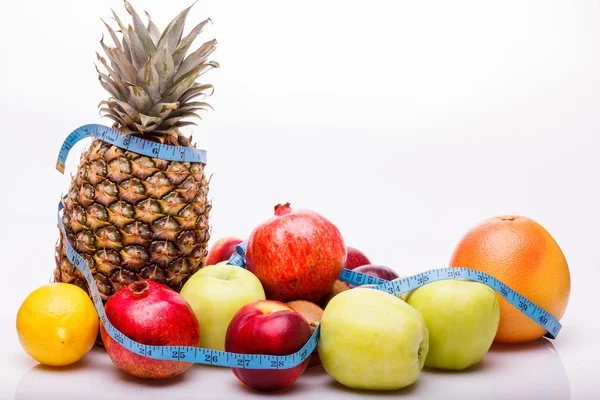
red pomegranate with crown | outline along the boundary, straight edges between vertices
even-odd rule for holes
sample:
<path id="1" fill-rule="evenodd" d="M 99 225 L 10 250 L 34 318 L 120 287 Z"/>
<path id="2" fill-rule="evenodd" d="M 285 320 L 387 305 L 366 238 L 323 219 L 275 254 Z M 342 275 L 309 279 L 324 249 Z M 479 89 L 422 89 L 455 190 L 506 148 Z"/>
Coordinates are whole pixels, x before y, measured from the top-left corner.
<path id="1" fill-rule="evenodd" d="M 246 255 L 247 268 L 256 275 L 264 286 L 267 298 L 284 302 L 295 300 L 305 300 L 317 303 L 329 293 L 342 271 L 347 254 L 344 240 L 338 228 L 325 217 L 311 210 L 303 209 L 292 209 L 289 203 L 274 206 L 274 215 L 257 226 L 251 233 L 248 240 Z"/>

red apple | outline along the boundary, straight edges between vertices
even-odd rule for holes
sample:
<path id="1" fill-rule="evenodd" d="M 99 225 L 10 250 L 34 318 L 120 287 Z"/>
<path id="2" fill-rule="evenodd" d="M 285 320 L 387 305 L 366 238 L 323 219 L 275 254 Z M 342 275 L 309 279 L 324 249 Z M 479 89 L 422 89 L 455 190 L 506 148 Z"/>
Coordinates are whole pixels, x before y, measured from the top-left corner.
<path id="1" fill-rule="evenodd" d="M 180 294 L 166 286 L 151 280 L 144 280 L 135 282 L 123 288 L 111 296 L 105 305 L 105 312 L 110 323 L 118 330 L 126 336 L 139 343 L 154 346 L 198 346 L 200 339 L 200 330 L 198 321 L 192 309 Z M 166 379 L 181 374 L 191 367 L 193 363 L 180 361 L 160 360 L 138 355 L 127 349 L 111 338 L 101 323 L 101 337 L 107 352 L 111 360 L 117 367 L 138 378 L 145 379 Z"/>
<path id="2" fill-rule="evenodd" d="M 246 254 L 247 269 L 257 276 L 263 285 L 267 298 L 284 302 L 295 300 L 306 300 L 318 304 L 332 289 L 334 284 L 341 274 L 346 257 L 346 247 L 342 236 L 337 227 L 324 217 L 311 210 L 292 210 L 289 203 L 275 206 L 275 215 L 257 226 L 250 234 Z"/>
<path id="3" fill-rule="evenodd" d="M 222 261 L 228 261 L 232 254 L 236 252 L 236 246 L 243 242 L 243 240 L 236 237 L 230 236 L 226 236 L 219 239 L 213 244 L 209 250 L 206 260 L 205 265 L 214 265 Z"/>
<path id="4" fill-rule="evenodd" d="M 371 262 L 364 253 L 357 249 L 351 246 L 347 246 L 347 258 L 343 268 L 347 269 L 352 270 L 360 266 L 365 265 L 371 264 Z"/>
<path id="5" fill-rule="evenodd" d="M 399 275 L 392 269 L 386 266 L 369 264 L 367 265 L 360 266 L 354 269 L 355 272 L 357 272 L 372 276 L 389 281 L 399 278 Z M 354 285 L 349 284 L 347 285 L 351 288 L 357 287 Z"/>
<path id="6" fill-rule="evenodd" d="M 306 344 L 311 335 L 311 329 L 305 317 L 291 307 L 281 302 L 269 300 L 260 300 L 248 304 L 241 308 L 234 316 L 230 323 L 226 334 L 225 351 L 229 352 L 246 354 L 287 355 L 297 352 Z M 290 386 L 300 377 L 307 367 L 310 357 L 297 366 L 284 369 L 254 369 L 232 368 L 234 375 L 245 384 L 254 389 L 261 391 L 274 391 L 281 390 Z"/>

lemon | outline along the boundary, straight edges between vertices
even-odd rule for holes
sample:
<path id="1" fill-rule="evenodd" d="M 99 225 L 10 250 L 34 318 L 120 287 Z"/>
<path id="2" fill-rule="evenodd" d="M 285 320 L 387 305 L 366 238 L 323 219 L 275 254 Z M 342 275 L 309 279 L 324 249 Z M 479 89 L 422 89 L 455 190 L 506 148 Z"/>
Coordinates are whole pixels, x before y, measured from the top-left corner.
<path id="1" fill-rule="evenodd" d="M 92 301 L 84 290 L 77 286 L 67 283 L 51 283 L 42 286 L 30 293 L 23 302 L 17 314 L 16 325 L 19 339 L 22 346 L 29 355 L 40 363 L 51 366 L 63 366 L 71 364 L 83 358 L 93 346 L 97 336 L 99 324 L 98 316 Z"/>

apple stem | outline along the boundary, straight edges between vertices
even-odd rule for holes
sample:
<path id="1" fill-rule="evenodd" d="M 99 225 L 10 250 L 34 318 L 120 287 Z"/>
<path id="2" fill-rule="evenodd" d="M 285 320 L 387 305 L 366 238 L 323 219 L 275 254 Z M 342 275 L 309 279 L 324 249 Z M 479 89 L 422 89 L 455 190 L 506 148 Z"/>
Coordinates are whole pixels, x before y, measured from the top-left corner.
<path id="1" fill-rule="evenodd" d="M 288 201 L 287 203 L 283 204 L 279 204 L 274 207 L 275 213 L 275 215 L 280 216 L 287 214 L 289 214 L 292 210 Z"/>
<path id="2" fill-rule="evenodd" d="M 148 282 L 146 281 L 139 281 L 132 283 L 129 287 L 130 291 L 134 294 L 135 298 L 143 295 L 147 293 L 149 286 Z"/>

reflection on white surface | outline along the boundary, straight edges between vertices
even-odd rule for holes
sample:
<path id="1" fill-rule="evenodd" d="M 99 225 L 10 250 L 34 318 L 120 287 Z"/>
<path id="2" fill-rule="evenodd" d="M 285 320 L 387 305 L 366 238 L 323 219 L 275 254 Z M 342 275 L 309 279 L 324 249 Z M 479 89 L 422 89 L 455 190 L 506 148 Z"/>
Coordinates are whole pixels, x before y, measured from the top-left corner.
<path id="1" fill-rule="evenodd" d="M 522 345 L 494 345 L 480 364 L 468 370 L 460 372 L 438 371 L 425 369 L 417 383 L 410 387 L 394 392 L 367 392 L 350 390 L 334 382 L 321 367 L 309 369 L 290 389 L 277 394 L 282 397 L 306 399 L 326 394 L 327 398 L 363 398 L 373 396 L 392 396 L 406 398 L 480 399 L 570 399 L 570 387 L 568 377 L 559 355 L 550 340 L 543 338 L 531 343 Z M 114 367 L 104 350 L 94 349 L 81 363 L 66 369 L 53 369 L 38 365 L 25 373 L 17 385 L 15 399 L 149 399 L 193 398 L 198 399 L 236 398 L 261 397 L 265 396 L 244 387 L 227 368 L 196 365 L 182 375 L 170 381 L 142 381 L 131 377 Z"/>
<path id="2" fill-rule="evenodd" d="M 482 362 L 470 370 L 461 373 L 427 370 L 424 375 L 424 393 L 449 393 L 445 398 L 502 399 L 570 399 L 570 386 L 568 376 L 559 355 L 551 341 L 543 337 L 533 342 L 519 345 L 506 345 L 494 344 Z"/>

